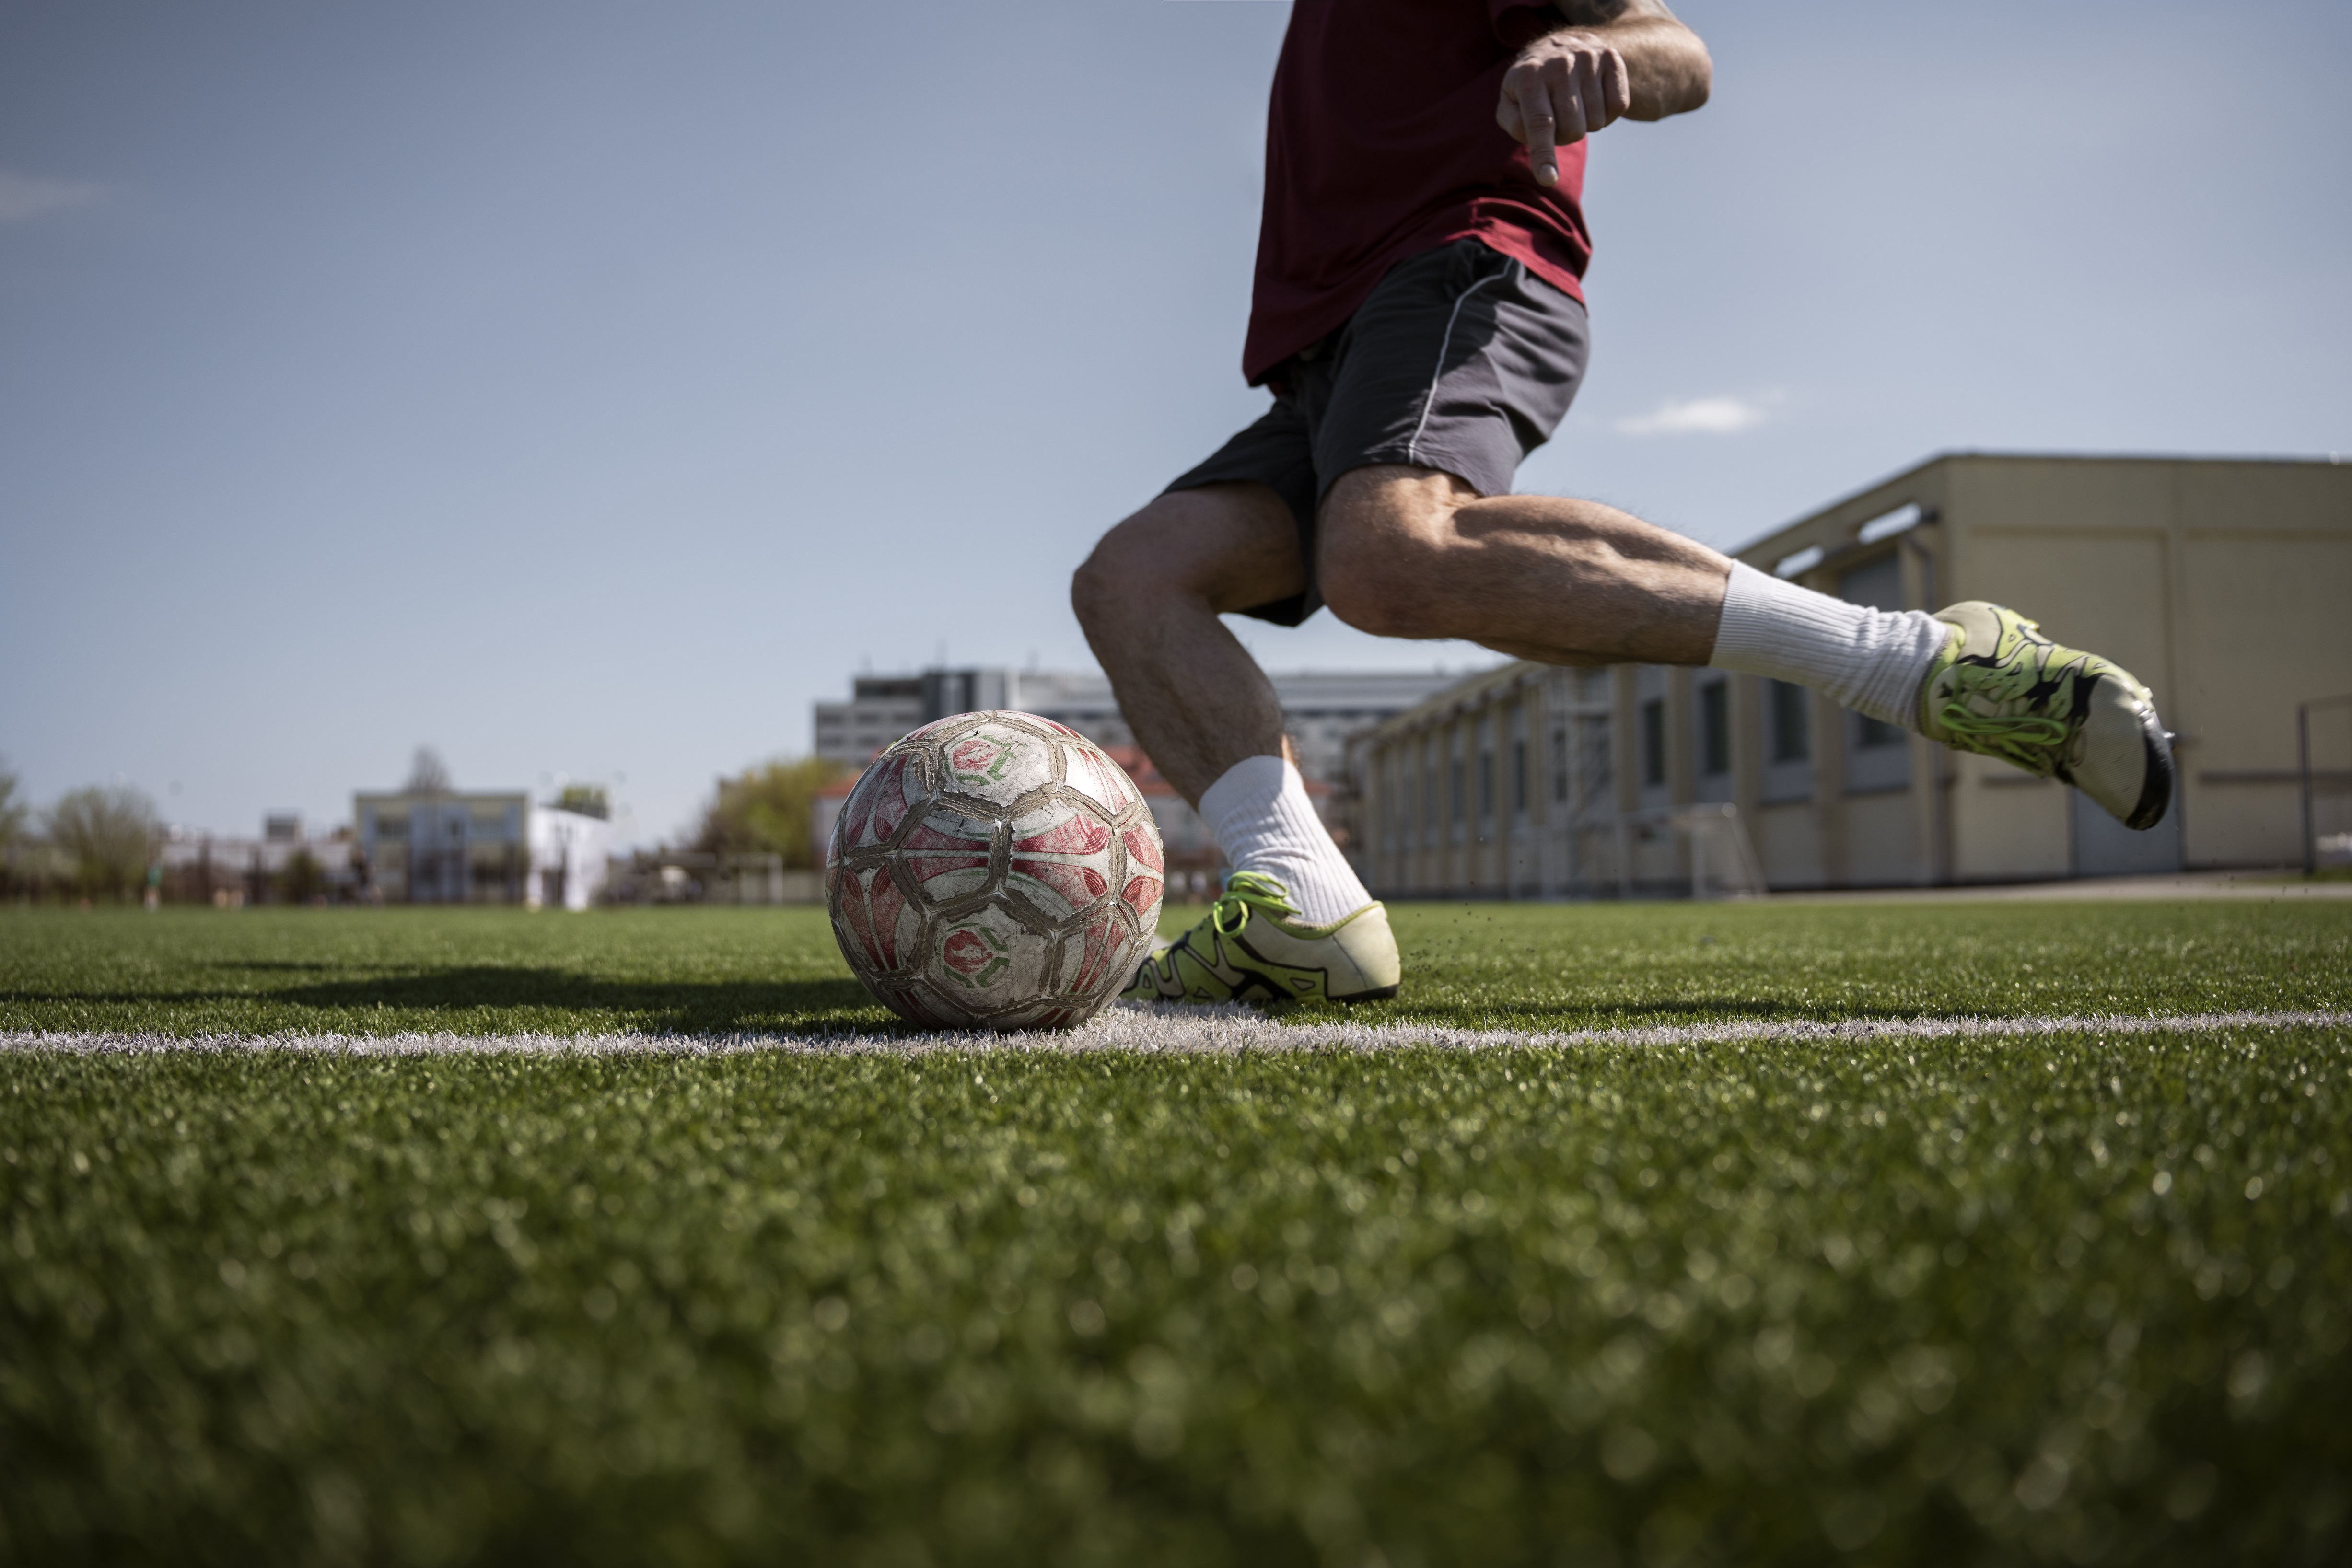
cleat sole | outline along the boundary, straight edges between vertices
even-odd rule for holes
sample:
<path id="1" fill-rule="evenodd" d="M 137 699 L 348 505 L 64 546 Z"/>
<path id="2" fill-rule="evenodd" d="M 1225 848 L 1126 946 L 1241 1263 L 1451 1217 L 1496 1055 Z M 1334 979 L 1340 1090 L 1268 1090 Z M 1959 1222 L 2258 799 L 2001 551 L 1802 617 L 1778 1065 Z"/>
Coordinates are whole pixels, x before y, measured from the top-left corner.
<path id="1" fill-rule="evenodd" d="M 2176 764 L 2170 749 L 2155 733 L 2144 737 L 2147 752 L 2147 770 L 2139 800 L 2124 823 L 2129 829 L 2145 831 L 2159 824 L 2167 813 L 2176 784 Z"/>

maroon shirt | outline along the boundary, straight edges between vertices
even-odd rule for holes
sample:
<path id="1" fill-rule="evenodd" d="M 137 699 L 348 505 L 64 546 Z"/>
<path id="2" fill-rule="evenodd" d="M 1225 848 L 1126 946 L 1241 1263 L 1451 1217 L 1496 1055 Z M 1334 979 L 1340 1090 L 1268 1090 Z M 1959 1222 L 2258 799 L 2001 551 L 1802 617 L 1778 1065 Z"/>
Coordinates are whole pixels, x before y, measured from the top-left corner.
<path id="1" fill-rule="evenodd" d="M 1475 237 L 1578 299 L 1591 246 L 1580 206 L 1586 142 L 1559 150 L 1559 183 L 1549 190 L 1536 183 L 1527 151 L 1498 127 L 1495 114 L 1502 78 L 1519 47 L 1562 24 L 1558 12 L 1520 0 L 1296 0 L 1271 90 L 1265 201 L 1244 372 L 1256 385 L 1281 361 L 1344 324 L 1395 261 L 1460 237 Z"/>

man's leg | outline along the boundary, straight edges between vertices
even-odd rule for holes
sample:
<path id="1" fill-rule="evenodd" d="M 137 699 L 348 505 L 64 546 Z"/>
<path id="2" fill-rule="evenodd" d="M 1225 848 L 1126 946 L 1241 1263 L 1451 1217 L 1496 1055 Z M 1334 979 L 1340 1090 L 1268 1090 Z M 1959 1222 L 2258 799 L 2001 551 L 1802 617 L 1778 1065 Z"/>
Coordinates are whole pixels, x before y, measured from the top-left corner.
<path id="1" fill-rule="evenodd" d="M 1617 663 L 1704 664 L 1713 648 L 1732 562 L 1703 545 L 1596 502 L 1519 494 L 1486 497 L 1449 473 L 1400 465 L 1374 465 L 1350 471 L 1330 488 L 1322 511 L 1320 574 L 1326 602 L 1342 621 L 1380 636 L 1468 639 L 1514 656 L 1562 665 Z"/>
<path id="2" fill-rule="evenodd" d="M 1969 602 L 1939 612 L 1884 612 L 1828 597 L 1754 571 L 1696 543 L 1597 503 L 1533 496 L 1483 497 L 1456 476 L 1425 468 L 1379 465 L 1350 470 L 1330 488 L 1320 516 L 1320 579 L 1327 603 L 1342 620 L 1378 635 L 1466 638 L 1511 655 L 1567 665 L 1631 662 L 1715 665 L 1807 685 L 1863 714 L 2076 786 L 2129 827 L 2146 829 L 2162 818 L 2169 800 L 2173 771 L 2167 737 L 2147 689 L 2118 665 L 2042 638 L 2031 622 L 1998 606 Z"/>
<path id="3" fill-rule="evenodd" d="M 1307 586 L 1297 526 L 1289 503 L 1263 484 L 1219 483 L 1164 494 L 1108 534 L 1073 580 L 1074 607 L 1139 741 L 1168 780 L 1197 806 L 1235 873 L 1212 917 L 1142 966 L 1129 996 L 1216 1002 L 1242 997 L 1350 999 L 1395 992 L 1398 956 L 1384 917 L 1319 821 L 1296 766 L 1285 756 L 1280 707 L 1271 684 L 1218 616 L 1294 598 Z"/>
<path id="4" fill-rule="evenodd" d="M 1108 533 L 1073 579 L 1073 605 L 1091 647 L 1109 678 L 1128 723 L 1160 772 L 1186 800 L 1197 804 L 1211 785 L 1245 758 L 1282 755 L 1282 715 L 1272 684 L 1219 616 L 1297 594 L 1305 582 L 1297 528 L 1288 507 L 1272 489 L 1258 484 L 1225 483 L 1163 494 Z"/>
<path id="5" fill-rule="evenodd" d="M 1381 635 L 1466 638 L 1508 654 L 1552 664 L 1722 664 L 1809 685 L 1874 717 L 1916 728 L 1917 692 L 1951 630 L 1923 612 L 1880 612 L 1759 576 L 1707 548 L 1616 509 L 1588 501 L 1524 495 L 1483 497 L 1457 477 L 1431 470 L 1389 465 L 1354 469 L 1333 486 L 1322 515 L 1322 580 L 1328 602 L 1342 620 Z M 1760 659 L 1751 666 L 1724 658 L 1727 637 L 1760 643 Z"/>

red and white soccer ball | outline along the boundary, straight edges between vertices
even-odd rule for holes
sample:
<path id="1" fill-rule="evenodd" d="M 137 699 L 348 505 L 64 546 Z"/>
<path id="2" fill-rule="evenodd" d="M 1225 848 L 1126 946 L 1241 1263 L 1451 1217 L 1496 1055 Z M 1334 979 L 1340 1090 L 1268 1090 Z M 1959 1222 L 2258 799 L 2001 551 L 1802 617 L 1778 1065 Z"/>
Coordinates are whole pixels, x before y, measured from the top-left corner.
<path id="1" fill-rule="evenodd" d="M 990 710 L 953 716 L 918 729 L 884 751 L 855 786 L 834 829 L 825 873 L 832 925 L 845 958 L 874 995 L 905 1019 L 926 1027 L 1005 1030 L 1073 1027 L 1097 1013 L 1132 978 L 1155 929 L 1165 880 L 1160 836 L 1139 791 L 1118 764 L 1076 731 L 1034 715 Z"/>

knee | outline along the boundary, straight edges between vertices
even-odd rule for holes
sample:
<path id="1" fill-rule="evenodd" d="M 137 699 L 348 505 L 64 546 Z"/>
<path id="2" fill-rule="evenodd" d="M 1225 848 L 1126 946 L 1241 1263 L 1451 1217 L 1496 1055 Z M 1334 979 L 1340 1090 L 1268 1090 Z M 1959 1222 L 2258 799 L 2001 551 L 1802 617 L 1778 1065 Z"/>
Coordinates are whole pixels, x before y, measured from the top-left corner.
<path id="1" fill-rule="evenodd" d="M 1121 612 L 1122 597 L 1133 591 L 1139 580 L 1139 563 L 1132 559 L 1136 553 L 1124 524 L 1106 534 L 1073 574 L 1071 584 L 1071 605 L 1082 627 L 1090 632 L 1116 622 Z"/>

